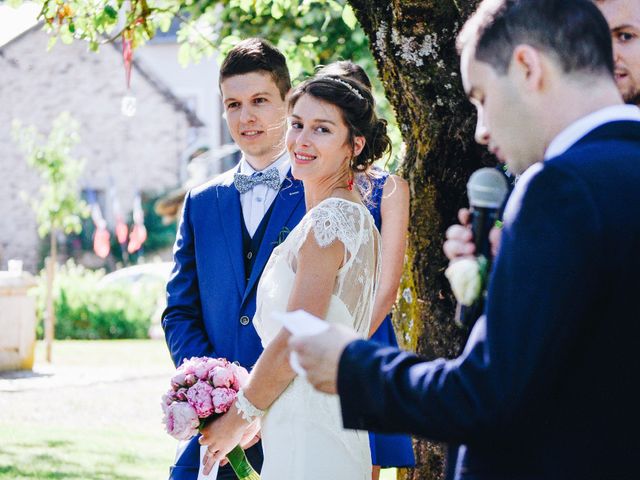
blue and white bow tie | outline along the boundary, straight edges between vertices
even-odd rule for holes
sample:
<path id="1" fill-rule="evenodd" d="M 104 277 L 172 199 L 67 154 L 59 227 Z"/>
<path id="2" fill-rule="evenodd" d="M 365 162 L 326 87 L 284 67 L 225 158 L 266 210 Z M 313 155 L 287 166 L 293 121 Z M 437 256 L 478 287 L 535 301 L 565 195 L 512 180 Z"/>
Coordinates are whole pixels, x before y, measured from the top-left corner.
<path id="1" fill-rule="evenodd" d="M 264 184 L 268 187 L 278 191 L 280 184 L 280 176 L 277 168 L 273 167 L 265 171 L 261 172 L 256 172 L 251 175 L 248 175 L 236 172 L 234 175 L 234 184 L 238 191 L 242 194 L 247 192 L 259 184 Z"/>

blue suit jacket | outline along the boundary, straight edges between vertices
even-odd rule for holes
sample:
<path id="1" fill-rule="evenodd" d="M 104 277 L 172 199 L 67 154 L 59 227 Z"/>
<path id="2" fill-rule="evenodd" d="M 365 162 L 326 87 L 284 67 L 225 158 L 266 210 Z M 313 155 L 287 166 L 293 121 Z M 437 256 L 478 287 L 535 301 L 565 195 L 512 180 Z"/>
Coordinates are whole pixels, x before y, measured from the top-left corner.
<path id="1" fill-rule="evenodd" d="M 263 269 L 273 249 L 300 220 L 305 213 L 304 194 L 301 183 L 288 175 L 274 200 L 273 209 L 248 282 L 245 278 L 242 233 L 242 212 L 238 192 L 233 183 L 235 167 L 187 194 L 174 248 L 175 267 L 167 286 L 167 307 L 163 314 L 162 323 L 172 359 L 177 366 L 186 358 L 194 356 L 222 357 L 239 363 L 249 369 L 254 365 L 262 350 L 261 342 L 251 322 L 245 325 L 241 320 L 252 319 L 256 308 L 256 288 Z M 187 450 L 189 458 L 181 458 L 172 472 L 172 479 L 195 479 L 199 460 L 197 449 L 192 445 Z"/>
<path id="2" fill-rule="evenodd" d="M 640 449 L 637 386 L 640 370 L 640 316 L 637 305 L 640 294 L 640 223 L 637 218 L 640 205 L 640 122 L 613 122 L 595 129 L 562 155 L 532 167 L 521 177 L 507 206 L 502 242 L 490 281 L 486 314 L 476 323 L 463 354 L 455 360 L 427 362 L 411 354 L 359 340 L 349 345 L 340 359 L 338 384 L 345 427 L 384 431 L 404 431 L 439 441 L 466 444 L 458 466 L 457 479 L 639 479 L 636 457 Z"/>

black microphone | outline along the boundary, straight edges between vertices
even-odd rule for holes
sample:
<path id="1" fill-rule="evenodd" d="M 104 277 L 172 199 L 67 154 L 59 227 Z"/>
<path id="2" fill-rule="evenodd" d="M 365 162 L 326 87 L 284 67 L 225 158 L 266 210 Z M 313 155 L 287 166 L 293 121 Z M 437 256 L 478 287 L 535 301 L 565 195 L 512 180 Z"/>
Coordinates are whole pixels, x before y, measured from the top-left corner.
<path id="1" fill-rule="evenodd" d="M 467 195 L 469 200 L 471 217 L 470 222 L 477 256 L 483 255 L 487 261 L 487 270 L 490 270 L 493 257 L 489 238 L 489 234 L 499 217 L 500 211 L 508 192 L 508 186 L 503 174 L 494 168 L 485 167 L 475 171 L 471 176 L 467 184 Z M 484 305 L 483 294 L 470 306 L 458 304 L 456 311 L 456 321 L 460 326 L 469 327 L 473 325 L 482 312 Z"/>

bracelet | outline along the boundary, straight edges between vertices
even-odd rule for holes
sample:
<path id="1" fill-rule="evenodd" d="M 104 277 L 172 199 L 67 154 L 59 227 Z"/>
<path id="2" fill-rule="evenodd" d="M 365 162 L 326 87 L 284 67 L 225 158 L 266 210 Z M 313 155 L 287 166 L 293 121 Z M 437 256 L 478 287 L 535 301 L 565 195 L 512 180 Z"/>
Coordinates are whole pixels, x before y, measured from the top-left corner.
<path id="1" fill-rule="evenodd" d="M 235 405 L 238 415 L 242 415 L 242 418 L 249 423 L 252 423 L 255 418 L 261 417 L 265 414 L 265 410 L 260 410 L 247 399 L 244 394 L 243 389 L 240 389 L 237 394 Z"/>

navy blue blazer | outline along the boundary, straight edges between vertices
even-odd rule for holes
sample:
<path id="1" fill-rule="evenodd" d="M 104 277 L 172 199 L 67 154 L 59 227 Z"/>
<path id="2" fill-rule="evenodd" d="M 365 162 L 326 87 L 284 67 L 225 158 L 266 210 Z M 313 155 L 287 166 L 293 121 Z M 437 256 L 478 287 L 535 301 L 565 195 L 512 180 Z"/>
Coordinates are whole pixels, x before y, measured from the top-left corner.
<path id="1" fill-rule="evenodd" d="M 265 265 L 273 250 L 299 222 L 306 212 L 302 182 L 293 179 L 290 173 L 284 181 L 274 202 L 272 212 L 248 282 L 245 277 L 242 232 L 242 211 L 238 192 L 233 183 L 233 175 L 237 168 L 233 168 L 187 194 L 174 248 L 175 265 L 167 287 L 167 307 L 163 314 L 162 323 L 172 359 L 177 366 L 186 358 L 194 356 L 222 357 L 239 363 L 249 369 L 254 365 L 262 351 L 261 342 L 252 324 L 252 319 L 255 313 L 257 285 Z M 197 444 L 194 439 L 172 471 L 172 479 L 196 478 L 199 459 Z"/>
<path id="2" fill-rule="evenodd" d="M 427 362 L 409 353 L 359 340 L 349 345 L 340 359 L 338 384 L 345 427 L 388 432 L 408 432 L 438 441 L 465 444 L 456 477 L 462 479 L 640 479 L 637 465 L 640 419 L 636 384 L 640 378 L 640 316 L 638 308 L 640 289 L 640 122 L 618 121 L 596 128 L 562 155 L 531 167 L 518 182 L 506 210 L 501 246 L 490 280 L 486 310 L 472 331 L 463 354 L 458 359 Z"/>

